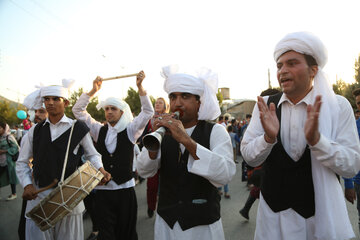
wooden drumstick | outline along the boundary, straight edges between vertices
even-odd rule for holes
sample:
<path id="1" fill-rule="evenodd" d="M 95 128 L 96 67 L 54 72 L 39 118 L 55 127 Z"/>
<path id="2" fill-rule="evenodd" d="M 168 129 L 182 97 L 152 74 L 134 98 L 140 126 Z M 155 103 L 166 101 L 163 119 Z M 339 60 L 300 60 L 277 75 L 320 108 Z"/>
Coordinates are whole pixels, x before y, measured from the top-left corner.
<path id="1" fill-rule="evenodd" d="M 34 194 L 38 194 L 51 188 L 55 186 L 58 182 L 57 178 L 56 180 L 55 178 L 52 183 L 49 185 L 45 187 L 41 188 L 37 190 L 36 190 Z"/>
<path id="2" fill-rule="evenodd" d="M 132 74 L 124 75 L 112 77 L 102 79 L 102 81 L 114 80 L 115 79 L 123 78 L 137 76 L 138 74 L 139 73 L 136 73 Z"/>

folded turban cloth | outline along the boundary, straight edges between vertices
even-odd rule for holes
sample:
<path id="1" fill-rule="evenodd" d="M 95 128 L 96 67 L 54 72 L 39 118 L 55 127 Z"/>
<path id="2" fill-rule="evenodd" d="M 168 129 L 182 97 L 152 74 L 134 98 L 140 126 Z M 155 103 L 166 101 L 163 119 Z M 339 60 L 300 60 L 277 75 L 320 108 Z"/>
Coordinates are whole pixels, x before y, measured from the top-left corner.
<path id="1" fill-rule="evenodd" d="M 118 98 L 113 97 L 109 97 L 104 101 L 102 101 L 96 106 L 98 110 L 102 108 L 104 109 L 107 106 L 114 106 L 122 111 L 123 113 L 120 119 L 116 124 L 114 127 L 118 133 L 124 130 L 127 126 L 133 119 L 133 116 L 130 108 L 128 104 L 124 101 Z"/>
<path id="2" fill-rule="evenodd" d="M 350 239 L 354 234 L 349 219 L 341 187 L 333 171 L 323 165 L 316 159 L 312 155 L 312 173 L 315 195 L 315 239 Z M 339 105 L 331 85 L 322 69 L 325 65 L 327 61 L 327 51 L 320 39 L 311 33 L 307 32 L 295 32 L 287 35 L 276 45 L 274 52 L 275 62 L 283 54 L 289 51 L 294 51 L 303 54 L 311 55 L 316 61 L 318 65 L 318 71 L 314 78 L 313 85 L 314 96 L 322 95 L 322 104 L 319 119 L 319 132 L 324 136 L 329 139 L 335 140 L 339 114 Z"/>
<path id="3" fill-rule="evenodd" d="M 74 83 L 75 81 L 71 79 L 63 79 L 62 82 L 62 86 L 56 85 L 46 86 L 41 88 L 41 93 L 40 95 L 42 99 L 46 96 L 52 96 L 61 97 L 67 100 L 69 99 L 70 93 L 70 89 Z"/>
<path id="4" fill-rule="evenodd" d="M 217 118 L 221 113 L 218 101 L 216 95 L 218 88 L 218 76 L 209 69 L 205 68 L 200 69 L 196 75 L 196 76 L 185 73 L 179 73 L 177 65 L 173 65 L 169 66 L 163 67 L 161 75 L 165 78 L 164 85 L 164 89 L 167 94 L 174 92 L 184 92 L 189 93 L 200 96 L 200 100 L 201 102 L 198 114 L 198 120 L 213 120 Z"/>

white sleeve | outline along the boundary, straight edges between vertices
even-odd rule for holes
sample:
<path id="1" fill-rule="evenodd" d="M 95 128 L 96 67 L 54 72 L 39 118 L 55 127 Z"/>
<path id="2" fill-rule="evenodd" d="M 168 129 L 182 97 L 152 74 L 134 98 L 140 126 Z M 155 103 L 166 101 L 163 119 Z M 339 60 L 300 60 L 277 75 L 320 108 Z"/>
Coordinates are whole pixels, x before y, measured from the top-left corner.
<path id="1" fill-rule="evenodd" d="M 154 110 L 151 102 L 149 97 L 146 95 L 144 96 L 140 96 L 141 105 L 142 105 L 141 111 L 137 117 L 135 117 L 133 121 L 128 125 L 127 130 L 128 137 L 130 141 L 131 141 L 134 145 L 139 137 L 140 137 L 144 130 L 148 122 L 152 117 L 154 114 Z"/>
<path id="2" fill-rule="evenodd" d="M 21 148 L 20 148 L 18 160 L 16 162 L 16 173 L 21 185 L 24 187 L 28 185 L 33 183 L 32 180 L 32 172 L 29 165 L 30 161 L 33 157 L 33 135 L 35 124 L 28 132 L 28 133 L 23 136 L 21 143 Z"/>
<path id="3" fill-rule="evenodd" d="M 136 160 L 139 154 L 140 154 L 140 150 L 137 144 L 134 144 L 134 148 L 133 153 L 134 151 L 133 162 L 133 169 L 132 169 L 134 173 L 137 169 L 136 164 Z"/>
<path id="4" fill-rule="evenodd" d="M 87 105 L 89 104 L 91 97 L 89 96 L 85 93 L 83 93 L 72 108 L 72 111 L 76 119 L 80 120 L 85 122 L 86 124 L 90 129 L 90 134 L 96 143 L 98 138 L 98 137 L 100 129 L 103 125 L 99 122 L 92 118 L 90 114 L 86 111 Z"/>
<path id="5" fill-rule="evenodd" d="M 93 142 L 89 133 L 87 133 L 83 138 L 80 143 L 80 144 L 84 149 L 84 155 L 86 160 L 89 160 L 96 169 L 103 167 L 101 156 L 96 150 L 93 144 Z"/>
<path id="6" fill-rule="evenodd" d="M 210 150 L 198 144 L 197 145 L 196 155 L 200 158 L 195 161 L 191 155 L 189 155 L 188 167 L 188 171 L 203 177 L 209 180 L 214 186 L 219 187 L 228 183 L 236 173 L 236 168 L 235 164 L 233 160 L 233 150 L 230 137 L 228 133 L 222 125 L 216 123 L 213 127 L 210 137 Z"/>
<path id="7" fill-rule="evenodd" d="M 328 167 L 338 174 L 347 178 L 350 178 L 356 175 L 360 169 L 360 146 L 356 123 L 350 103 L 344 98 L 340 96 L 337 96 L 338 101 L 340 106 L 340 110 L 338 122 L 338 126 L 336 130 L 336 138 L 334 141 L 327 138 L 322 134 L 318 143 L 310 148 L 313 156 L 325 166 Z"/>
<path id="8" fill-rule="evenodd" d="M 136 164 L 137 170 L 139 175 L 145 178 L 148 178 L 154 176 L 157 172 L 160 166 L 161 158 L 161 151 L 158 151 L 158 155 L 156 159 L 150 159 L 148 151 L 144 146 L 141 151 L 136 160 Z"/>
<path id="9" fill-rule="evenodd" d="M 241 153 L 244 159 L 250 166 L 255 167 L 261 165 L 267 158 L 276 142 L 272 144 L 266 142 L 264 138 L 264 134 L 265 134 L 264 130 L 260 121 L 260 116 L 257 104 L 254 107 L 251 120 L 246 130 L 241 143 L 240 147 Z M 268 96 L 264 97 L 264 101 L 267 102 Z"/>

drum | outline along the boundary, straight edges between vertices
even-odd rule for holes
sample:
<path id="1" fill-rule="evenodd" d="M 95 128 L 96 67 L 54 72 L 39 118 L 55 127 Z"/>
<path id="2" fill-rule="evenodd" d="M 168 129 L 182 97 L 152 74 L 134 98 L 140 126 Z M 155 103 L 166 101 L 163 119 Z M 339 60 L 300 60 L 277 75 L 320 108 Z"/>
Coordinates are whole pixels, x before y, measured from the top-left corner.
<path id="1" fill-rule="evenodd" d="M 55 226 L 56 223 L 72 211 L 99 183 L 103 177 L 103 174 L 99 171 L 88 161 L 87 161 L 71 175 L 61 184 L 61 181 L 59 184 L 50 194 L 40 201 L 40 203 L 27 213 L 27 216 L 31 218 L 42 231 L 44 231 Z"/>

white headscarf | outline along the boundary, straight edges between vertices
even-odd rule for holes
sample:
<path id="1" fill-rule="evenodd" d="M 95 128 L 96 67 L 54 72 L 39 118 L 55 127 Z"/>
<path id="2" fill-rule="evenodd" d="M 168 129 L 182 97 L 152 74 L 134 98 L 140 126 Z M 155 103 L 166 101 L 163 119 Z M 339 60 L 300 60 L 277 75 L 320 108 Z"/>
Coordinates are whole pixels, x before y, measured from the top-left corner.
<path id="1" fill-rule="evenodd" d="M 128 104 L 124 101 L 118 98 L 112 97 L 110 97 L 105 100 L 106 101 L 101 101 L 96 107 L 98 110 L 102 108 L 104 109 L 107 106 L 114 106 L 121 110 L 123 113 L 120 119 L 116 124 L 114 127 L 118 133 L 124 130 L 127 126 L 133 119 L 133 116 L 130 108 Z"/>
<path id="2" fill-rule="evenodd" d="M 165 92 L 169 94 L 173 92 L 184 92 L 189 93 L 200 96 L 200 100 L 201 102 L 198 114 L 198 120 L 213 120 L 217 118 L 221 113 L 218 101 L 216 95 L 218 88 L 218 76 L 209 69 L 205 68 L 200 69 L 196 76 L 184 73 L 178 73 L 178 69 L 177 65 L 167 66 L 162 68 L 161 76 L 165 78 L 164 84 L 164 88 Z"/>
<path id="3" fill-rule="evenodd" d="M 324 166 L 312 155 L 312 176 L 314 185 L 315 197 L 315 239 L 348 239 L 355 236 L 350 223 L 342 190 L 338 180 L 332 170 Z M 316 61 L 318 65 L 318 71 L 314 78 L 313 91 L 314 89 L 314 96 L 322 95 L 322 104 L 319 119 L 319 130 L 322 135 L 329 139 L 335 140 L 339 114 L 339 106 L 334 92 L 326 76 L 322 70 L 327 61 L 327 50 L 319 38 L 308 32 L 295 32 L 287 35 L 276 45 L 274 53 L 275 62 L 283 54 L 291 50 L 303 54 L 311 55 Z"/>
<path id="4" fill-rule="evenodd" d="M 62 82 L 62 86 L 56 85 L 46 86 L 41 88 L 41 93 L 40 95 L 42 99 L 46 96 L 54 96 L 61 97 L 67 100 L 69 99 L 70 93 L 70 89 L 74 83 L 75 81 L 71 79 L 63 79 Z"/>
<path id="5" fill-rule="evenodd" d="M 36 90 L 28 95 L 29 96 L 26 96 L 23 102 L 23 104 L 29 111 L 29 115 L 31 110 L 32 111 L 37 110 L 41 108 L 45 108 L 44 104 L 41 98 L 41 88 L 44 87 L 42 83 L 39 84 L 41 85 L 35 85 Z"/>

